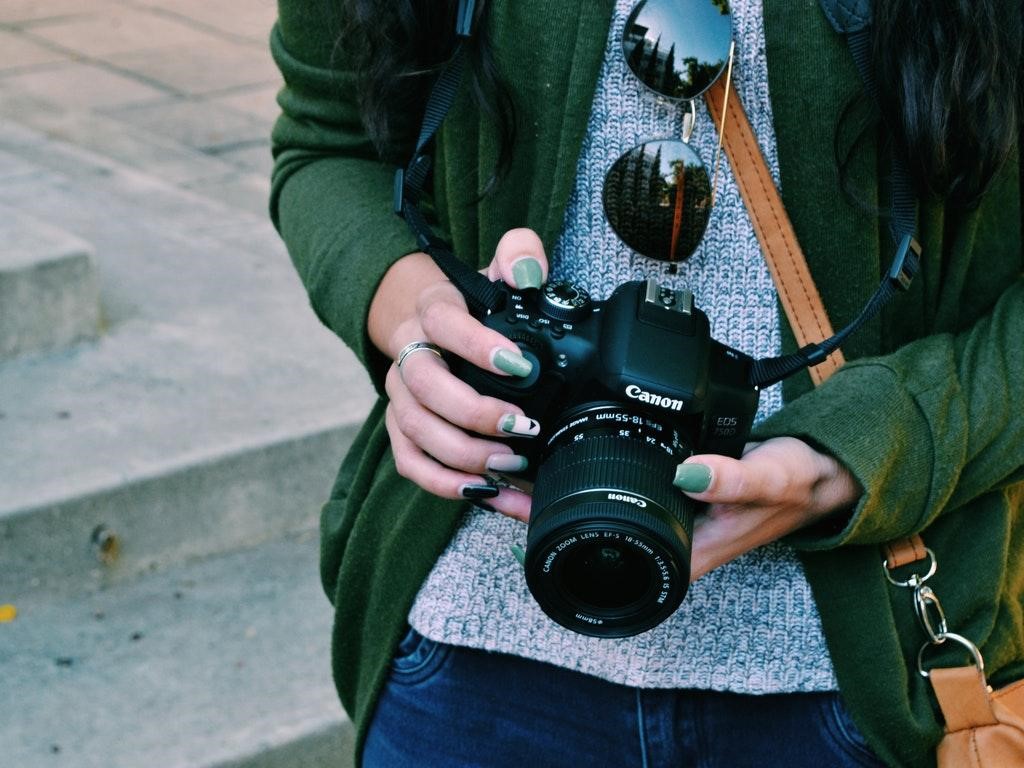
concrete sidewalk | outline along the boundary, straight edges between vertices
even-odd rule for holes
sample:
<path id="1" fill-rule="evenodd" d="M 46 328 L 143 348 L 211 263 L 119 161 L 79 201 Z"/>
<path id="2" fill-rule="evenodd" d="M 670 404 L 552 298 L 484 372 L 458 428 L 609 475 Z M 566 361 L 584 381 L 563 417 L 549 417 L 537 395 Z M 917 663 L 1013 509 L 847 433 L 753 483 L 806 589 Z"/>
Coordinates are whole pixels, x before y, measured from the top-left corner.
<path id="1" fill-rule="evenodd" d="M 280 80 L 266 43 L 276 10 L 271 0 L 0 0 L 0 606 L 0 653 L 0 764 L 20 768 L 329 768 L 351 766 L 352 726 L 340 707 L 328 672 L 331 610 L 317 580 L 316 518 L 339 462 L 374 397 L 366 376 L 348 349 L 318 322 L 266 212 L 271 162 L 269 140 Z M 66 320 L 69 330 L 47 334 Z"/>
<path id="2" fill-rule="evenodd" d="M 0 115 L 25 123 L 182 187 L 262 214 L 266 208 L 266 189 L 270 166 L 269 131 L 277 112 L 275 97 L 281 78 L 269 56 L 267 42 L 276 11 L 274 0 L 0 0 Z"/>

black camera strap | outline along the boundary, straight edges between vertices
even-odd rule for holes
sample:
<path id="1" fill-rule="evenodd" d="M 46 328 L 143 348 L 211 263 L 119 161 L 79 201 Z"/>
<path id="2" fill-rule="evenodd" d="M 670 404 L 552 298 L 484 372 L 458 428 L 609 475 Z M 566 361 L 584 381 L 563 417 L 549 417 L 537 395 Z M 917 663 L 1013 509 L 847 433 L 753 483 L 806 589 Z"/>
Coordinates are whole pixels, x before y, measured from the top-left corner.
<path id="1" fill-rule="evenodd" d="M 869 301 L 854 320 L 841 330 L 824 341 L 804 344 L 797 352 L 787 355 L 757 360 L 752 364 L 750 382 L 761 388 L 772 385 L 807 367 L 820 365 L 830 355 L 837 352 L 846 339 L 880 311 L 894 296 L 908 289 L 919 262 L 920 248 L 912 236 L 906 235 L 901 242 L 889 272 Z"/>
<path id="2" fill-rule="evenodd" d="M 835 31 L 845 37 L 854 63 L 868 96 L 875 105 L 880 105 L 879 93 L 872 65 L 872 37 L 871 33 L 872 15 L 872 0 L 818 0 L 821 8 Z M 904 158 L 894 146 L 890 146 L 891 173 L 890 178 L 890 230 L 895 244 L 900 244 L 905 236 L 913 234 L 916 228 L 917 204 L 909 171 Z"/>
<path id="3" fill-rule="evenodd" d="M 756 361 L 752 367 L 751 382 L 762 387 L 776 383 L 806 367 L 818 365 L 838 349 L 848 337 L 874 316 L 897 294 L 907 290 L 920 265 L 920 247 L 914 237 L 917 217 L 917 201 L 906 162 L 893 143 L 890 147 L 890 211 L 889 230 L 896 247 L 896 254 L 888 272 L 876 292 L 854 320 L 839 332 L 822 342 L 806 343 L 794 354 Z M 871 32 L 871 0 L 819 0 L 823 11 L 835 30 L 846 37 L 848 47 L 867 94 L 874 104 L 879 104 L 878 91 L 871 60 L 872 41 Z"/>
<path id="4" fill-rule="evenodd" d="M 396 170 L 394 186 L 394 211 L 405 220 L 414 234 L 421 250 L 427 253 L 465 298 L 471 310 L 482 315 L 497 306 L 500 290 L 483 275 L 456 257 L 451 245 L 433 232 L 418 203 L 423 198 L 433 163 L 433 145 L 436 134 L 453 104 L 462 78 L 465 40 L 470 36 L 475 8 L 475 0 L 459 0 L 456 27 L 457 40 L 453 53 L 443 67 L 429 94 L 421 127 L 413 157 L 405 168 Z"/>

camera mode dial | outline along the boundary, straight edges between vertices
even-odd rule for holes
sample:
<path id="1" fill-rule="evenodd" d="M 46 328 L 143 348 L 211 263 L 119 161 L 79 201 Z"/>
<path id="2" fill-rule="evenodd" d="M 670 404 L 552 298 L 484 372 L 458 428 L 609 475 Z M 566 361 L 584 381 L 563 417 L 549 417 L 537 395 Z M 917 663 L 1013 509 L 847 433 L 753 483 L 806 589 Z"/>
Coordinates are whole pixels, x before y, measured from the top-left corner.
<path id="1" fill-rule="evenodd" d="M 582 287 L 567 281 L 551 281 L 544 286 L 541 292 L 540 308 L 543 313 L 553 319 L 565 322 L 577 322 L 585 318 L 591 312 L 591 300 L 589 295 Z"/>

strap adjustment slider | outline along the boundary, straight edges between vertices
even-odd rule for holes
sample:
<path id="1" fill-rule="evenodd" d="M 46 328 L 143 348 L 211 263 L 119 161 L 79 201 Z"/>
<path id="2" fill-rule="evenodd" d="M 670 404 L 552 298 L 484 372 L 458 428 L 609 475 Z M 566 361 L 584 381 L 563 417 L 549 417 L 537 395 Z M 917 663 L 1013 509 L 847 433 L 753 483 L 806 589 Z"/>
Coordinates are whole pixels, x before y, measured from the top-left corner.
<path id="1" fill-rule="evenodd" d="M 909 234 L 903 237 L 901 241 L 888 275 L 889 280 L 898 290 L 907 291 L 920 266 L 921 245 Z"/>
<path id="2" fill-rule="evenodd" d="M 404 218 L 404 210 L 405 197 L 404 193 L 405 181 L 405 170 L 402 168 L 398 168 L 395 173 L 393 187 L 393 210 L 396 215 Z"/>

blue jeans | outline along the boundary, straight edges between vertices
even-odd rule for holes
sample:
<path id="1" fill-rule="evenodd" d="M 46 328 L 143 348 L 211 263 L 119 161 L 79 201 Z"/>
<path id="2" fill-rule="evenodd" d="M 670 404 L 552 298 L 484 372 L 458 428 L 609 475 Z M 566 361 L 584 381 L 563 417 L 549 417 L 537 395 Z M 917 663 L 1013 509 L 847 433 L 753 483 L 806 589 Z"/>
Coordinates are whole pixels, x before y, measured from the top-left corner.
<path id="1" fill-rule="evenodd" d="M 364 768 L 562 768 L 566 767 L 709 768 L 842 768 L 883 766 L 856 730 L 837 693 L 807 693 L 757 696 L 694 690 L 635 689 L 535 661 L 436 643 L 410 631 L 400 646 L 369 729 L 363 754 Z"/>

